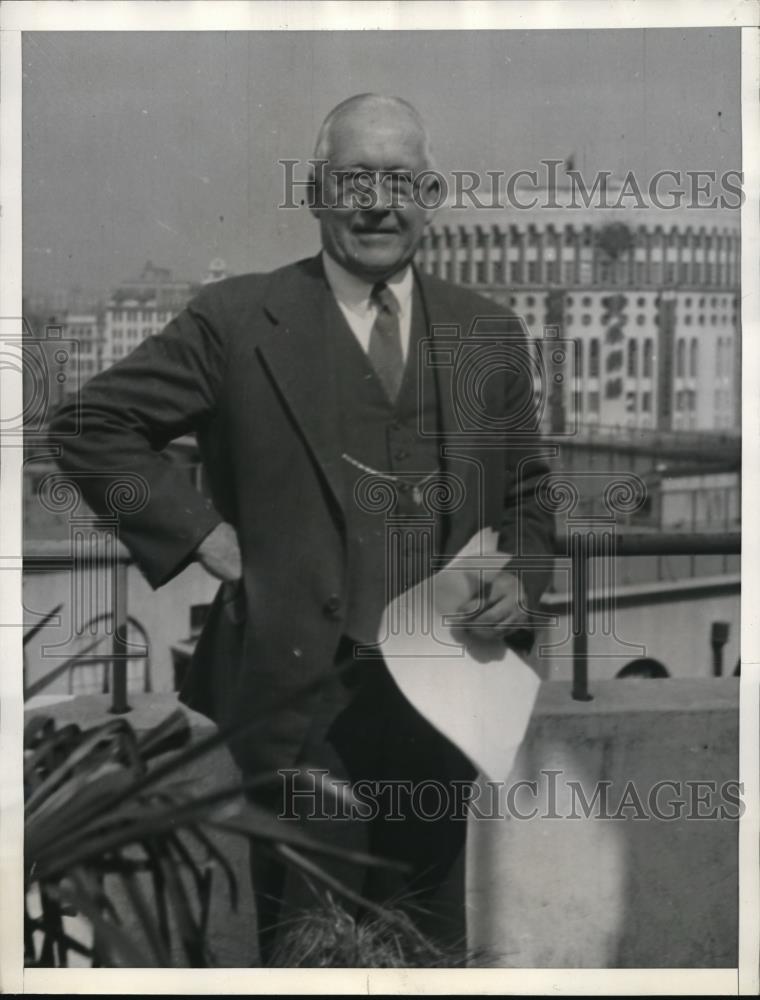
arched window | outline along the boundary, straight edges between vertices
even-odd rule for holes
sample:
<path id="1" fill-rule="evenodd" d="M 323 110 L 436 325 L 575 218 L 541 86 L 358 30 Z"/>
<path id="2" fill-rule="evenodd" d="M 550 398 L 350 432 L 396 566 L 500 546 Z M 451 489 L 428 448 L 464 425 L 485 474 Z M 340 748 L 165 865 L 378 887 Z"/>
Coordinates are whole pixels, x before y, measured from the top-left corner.
<path id="1" fill-rule="evenodd" d="M 691 339 L 690 352 L 690 359 L 689 372 L 691 377 L 696 377 L 698 366 L 698 342 L 696 338 Z"/>
<path id="2" fill-rule="evenodd" d="M 660 661 L 653 658 L 643 657 L 631 661 L 627 664 L 617 673 L 616 677 L 621 679 L 628 678 L 643 678 L 656 679 L 667 678 L 669 674 L 668 670 Z"/>
<path id="3" fill-rule="evenodd" d="M 628 341 L 627 350 L 627 372 L 628 376 L 636 376 L 638 373 L 638 345 L 636 339 L 632 339 Z"/>
<path id="4" fill-rule="evenodd" d="M 685 353 L 686 347 L 684 339 L 682 338 L 678 340 L 676 360 L 676 375 L 679 377 L 683 377 L 685 373 Z"/>

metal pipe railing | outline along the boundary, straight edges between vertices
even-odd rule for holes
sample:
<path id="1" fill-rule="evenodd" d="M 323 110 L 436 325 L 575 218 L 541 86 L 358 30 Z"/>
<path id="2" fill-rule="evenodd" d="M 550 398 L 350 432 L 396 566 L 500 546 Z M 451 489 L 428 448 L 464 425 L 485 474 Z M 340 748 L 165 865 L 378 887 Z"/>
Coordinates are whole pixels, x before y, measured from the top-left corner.
<path id="1" fill-rule="evenodd" d="M 102 568 L 110 573 L 112 628 L 110 658 L 112 662 L 111 705 L 110 712 L 116 714 L 124 714 L 130 711 L 127 694 L 128 686 L 128 652 L 127 647 L 128 603 L 127 574 L 131 559 L 128 551 L 123 545 L 116 543 L 108 549 L 94 549 L 88 561 L 88 566 Z M 25 571 L 38 572 L 58 572 L 75 569 L 75 565 L 69 541 L 25 542 L 23 563 Z M 49 684 L 68 668 L 71 661 L 67 661 L 43 680 L 45 685 Z M 42 681 L 28 689 L 33 693 L 39 693 Z M 99 639 L 87 646 L 85 652 L 97 646 Z"/>
<path id="2" fill-rule="evenodd" d="M 571 566 L 571 614 L 573 645 L 573 665 L 572 696 L 574 700 L 587 701 L 592 699 L 589 689 L 588 667 L 588 563 L 590 558 L 602 558 L 610 555 L 609 549 L 593 544 L 594 530 L 586 528 L 581 532 L 571 534 L 570 554 Z M 672 555 L 712 555 L 741 554 L 741 533 L 734 532 L 713 534 L 647 533 L 605 534 L 605 539 L 611 546 L 611 554 L 619 556 Z M 567 555 L 567 551 L 558 546 L 558 554 Z"/>
<path id="3" fill-rule="evenodd" d="M 597 545 L 594 532 L 588 525 L 581 531 L 571 534 L 569 550 L 558 541 L 556 554 L 571 558 L 571 616 L 573 643 L 572 698 L 581 701 L 591 700 L 588 675 L 589 573 L 588 566 L 590 558 L 604 558 L 610 556 L 681 555 L 716 555 L 739 554 L 741 550 L 741 536 L 739 531 L 709 534 L 673 533 L 604 533 L 605 545 Z M 95 556 L 92 565 L 111 566 L 113 626 L 111 654 L 113 674 L 111 713 L 122 714 L 130 711 L 127 692 L 127 572 L 131 559 L 126 549 L 120 545 L 112 556 Z M 25 569 L 38 572 L 62 571 L 73 566 L 67 543 L 58 543 L 28 543 L 24 561 Z M 531 560 L 518 560 L 529 566 Z"/>

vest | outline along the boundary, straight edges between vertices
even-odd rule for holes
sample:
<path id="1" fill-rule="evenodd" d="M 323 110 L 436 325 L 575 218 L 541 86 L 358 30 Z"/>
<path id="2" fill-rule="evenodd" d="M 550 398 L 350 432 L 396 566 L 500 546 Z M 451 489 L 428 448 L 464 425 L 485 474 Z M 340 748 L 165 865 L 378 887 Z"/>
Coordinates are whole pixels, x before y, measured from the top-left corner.
<path id="1" fill-rule="evenodd" d="M 441 550 L 442 518 L 436 513 L 427 491 L 435 488 L 436 474 L 442 470 L 438 435 L 420 435 L 417 427 L 440 428 L 438 389 L 434 367 L 424 366 L 421 379 L 418 362 L 418 342 L 429 335 L 420 291 L 414 287 L 409 347 L 402 384 L 395 404 L 388 399 L 365 353 L 331 295 L 326 327 L 332 336 L 342 423 L 345 487 L 348 570 L 346 635 L 360 643 L 376 643 L 382 612 L 389 601 L 431 573 L 431 558 Z"/>

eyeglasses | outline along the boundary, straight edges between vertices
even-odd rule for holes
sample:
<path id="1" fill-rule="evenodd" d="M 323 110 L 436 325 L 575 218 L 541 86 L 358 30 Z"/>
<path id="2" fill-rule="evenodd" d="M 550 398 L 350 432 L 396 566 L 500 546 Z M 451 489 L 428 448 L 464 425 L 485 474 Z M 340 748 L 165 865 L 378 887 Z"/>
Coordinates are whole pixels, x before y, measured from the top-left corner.
<path id="1" fill-rule="evenodd" d="M 388 208 L 399 207 L 408 202 L 413 198 L 418 186 L 412 171 L 378 170 L 361 169 L 359 170 L 332 170 L 328 172 L 338 198 L 338 207 L 346 207 L 366 209 L 376 207 L 378 203 L 378 186 L 383 190 L 383 206 Z"/>

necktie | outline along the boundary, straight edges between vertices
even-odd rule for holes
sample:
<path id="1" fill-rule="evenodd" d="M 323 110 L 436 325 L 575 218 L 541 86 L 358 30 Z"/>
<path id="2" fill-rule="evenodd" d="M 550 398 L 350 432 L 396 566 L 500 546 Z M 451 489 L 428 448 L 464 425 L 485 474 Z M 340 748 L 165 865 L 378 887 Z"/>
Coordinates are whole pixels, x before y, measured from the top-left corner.
<path id="1" fill-rule="evenodd" d="M 399 308 L 397 299 L 385 283 L 380 281 L 373 288 L 369 299 L 378 311 L 370 333 L 368 357 L 388 397 L 392 402 L 396 400 L 403 376 L 404 364 L 398 312 Z"/>

